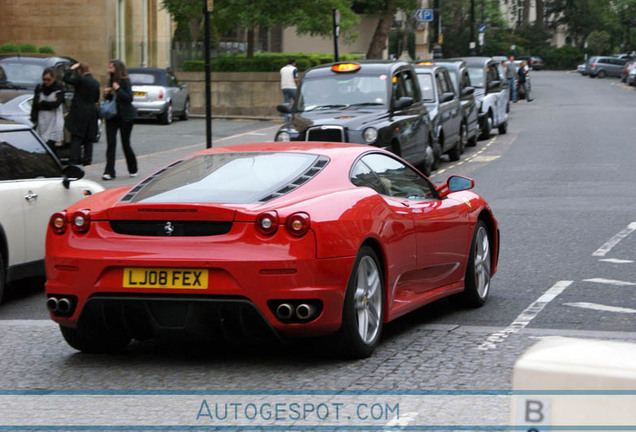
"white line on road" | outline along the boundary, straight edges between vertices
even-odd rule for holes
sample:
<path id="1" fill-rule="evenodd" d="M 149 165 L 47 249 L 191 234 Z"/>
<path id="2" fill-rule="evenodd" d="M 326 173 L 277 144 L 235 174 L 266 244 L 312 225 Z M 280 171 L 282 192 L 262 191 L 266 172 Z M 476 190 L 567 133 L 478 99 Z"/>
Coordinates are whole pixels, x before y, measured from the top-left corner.
<path id="1" fill-rule="evenodd" d="M 619 264 L 623 264 L 634 263 L 634 261 L 632 260 L 628 260 L 612 258 L 607 258 L 603 259 L 599 259 L 599 261 L 604 262 L 614 263 Z"/>
<path id="2" fill-rule="evenodd" d="M 595 256 L 604 256 L 623 239 L 636 230 L 636 222 L 632 222 L 624 229 L 611 238 L 611 239 L 604 244 L 591 255 Z"/>
<path id="3" fill-rule="evenodd" d="M 577 307 L 578 308 L 593 310 L 607 312 L 621 313 L 632 314 L 636 314 L 636 309 L 627 308 L 610 306 L 599 304 L 590 303 L 584 302 L 578 302 L 574 303 L 564 303 L 565 306 Z"/>
<path id="4" fill-rule="evenodd" d="M 624 281 L 607 279 L 599 278 L 593 278 L 591 279 L 584 279 L 583 282 L 589 282 L 603 284 L 618 286 L 636 286 L 636 283 Z"/>
<path id="5" fill-rule="evenodd" d="M 517 333 L 524 328 L 543 310 L 546 305 L 560 294 L 569 286 L 574 282 L 572 281 L 559 281 L 534 302 L 530 305 L 507 327 L 497 332 L 493 333 L 487 337 L 486 341 L 479 345 L 477 349 L 484 350 L 491 350 L 496 348 L 498 344 L 502 342 L 511 334 Z"/>

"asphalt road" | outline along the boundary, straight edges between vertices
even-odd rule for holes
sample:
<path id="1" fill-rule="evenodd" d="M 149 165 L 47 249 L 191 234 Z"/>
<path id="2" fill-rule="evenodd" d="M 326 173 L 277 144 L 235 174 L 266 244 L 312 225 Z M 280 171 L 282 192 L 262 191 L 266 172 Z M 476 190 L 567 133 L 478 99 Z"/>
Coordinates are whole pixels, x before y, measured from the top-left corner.
<path id="1" fill-rule="evenodd" d="M 380 345 L 372 358 L 346 362 L 324 354 L 324 346 L 308 344 L 248 350 L 226 347 L 192 351 L 151 344 L 134 344 L 127 354 L 96 356 L 79 354 L 66 345 L 55 325 L 48 321 L 40 284 L 14 286 L 9 300 L 0 307 L 0 362 L 3 366 L 0 389 L 305 389 L 309 390 L 510 389 L 513 364 L 522 352 L 542 337 L 563 336 L 636 341 L 636 231 L 636 171 L 634 167 L 636 92 L 612 79 L 596 80 L 565 72 L 533 72 L 533 102 L 512 104 L 507 134 L 480 141 L 476 148 L 469 148 L 460 162 L 445 162 L 431 178 L 441 184 L 450 173 L 474 177 L 477 191 L 488 200 L 500 223 L 502 239 L 499 270 L 493 279 L 489 301 L 480 309 L 462 311 L 444 299 L 387 325 Z M 133 137 L 144 171 L 143 154 L 149 163 L 163 158 L 151 156 L 155 150 L 168 157 L 203 144 L 205 131 L 199 119 L 167 126 L 152 124 L 136 125 Z M 215 133 L 226 132 L 214 145 L 273 139 L 277 123 L 215 122 Z M 99 177 L 99 160 L 87 175 Z M 119 177 L 112 185 L 128 184 L 132 179 Z"/>

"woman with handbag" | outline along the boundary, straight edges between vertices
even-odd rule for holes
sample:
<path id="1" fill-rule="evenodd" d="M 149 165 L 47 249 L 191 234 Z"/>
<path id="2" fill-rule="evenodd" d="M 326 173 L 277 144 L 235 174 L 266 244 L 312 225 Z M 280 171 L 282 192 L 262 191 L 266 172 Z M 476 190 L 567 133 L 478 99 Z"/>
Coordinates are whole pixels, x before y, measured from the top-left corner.
<path id="1" fill-rule="evenodd" d="M 116 178 L 115 166 L 117 130 L 120 131 L 121 140 L 129 174 L 132 178 L 137 175 L 138 169 L 136 157 L 130 143 L 130 139 L 134 121 L 136 115 L 136 111 L 132 104 L 133 97 L 132 86 L 125 66 L 123 62 L 119 60 L 110 60 L 108 69 L 110 76 L 108 87 L 105 88 L 105 93 L 104 98 L 108 101 L 115 99 L 116 103 L 116 114 L 111 118 L 106 120 L 106 136 L 107 142 L 106 161 L 106 165 L 104 173 L 102 177 L 103 180 L 110 180 Z"/>

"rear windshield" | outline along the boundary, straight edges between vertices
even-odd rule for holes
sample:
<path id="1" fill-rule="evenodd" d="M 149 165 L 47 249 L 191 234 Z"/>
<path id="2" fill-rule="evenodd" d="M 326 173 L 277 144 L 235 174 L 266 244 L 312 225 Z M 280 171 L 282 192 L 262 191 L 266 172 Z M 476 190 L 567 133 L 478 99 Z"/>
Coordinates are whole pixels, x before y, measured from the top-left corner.
<path id="1" fill-rule="evenodd" d="M 1 63 L 6 75 L 6 80 L 12 84 L 19 86 L 35 86 L 41 82 L 44 69 L 44 65 L 21 62 L 6 62 L 7 61 Z"/>
<path id="2" fill-rule="evenodd" d="M 129 71 L 129 75 L 130 79 L 132 85 L 166 85 L 166 81 L 162 73 L 140 72 L 133 72 Z"/>
<path id="3" fill-rule="evenodd" d="M 131 202 L 142 203 L 215 203 L 247 204 L 260 202 L 288 186 L 313 167 L 320 157 L 319 155 L 287 152 L 271 153 L 231 153 L 202 155 L 191 158 L 173 166 L 155 177 L 134 196 Z"/>
<path id="4" fill-rule="evenodd" d="M 355 74 L 336 75 L 304 80 L 301 88 L 297 107 L 299 111 L 310 111 L 333 107 L 366 106 L 386 106 L 390 94 L 388 83 L 390 79 L 386 74 L 367 75 Z"/>

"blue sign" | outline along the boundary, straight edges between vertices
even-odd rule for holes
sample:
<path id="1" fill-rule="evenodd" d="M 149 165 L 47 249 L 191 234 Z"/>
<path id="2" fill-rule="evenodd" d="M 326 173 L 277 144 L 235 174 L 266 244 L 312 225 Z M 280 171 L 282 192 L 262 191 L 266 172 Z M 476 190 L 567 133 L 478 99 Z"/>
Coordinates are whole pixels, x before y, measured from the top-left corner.
<path id="1" fill-rule="evenodd" d="M 415 11 L 414 17 L 417 22 L 432 22 L 434 18 L 433 9 L 419 9 Z"/>
<path id="2" fill-rule="evenodd" d="M 486 25 L 484 24 L 480 24 L 482 25 L 479 25 L 478 29 L 479 33 L 485 33 L 486 29 Z"/>

